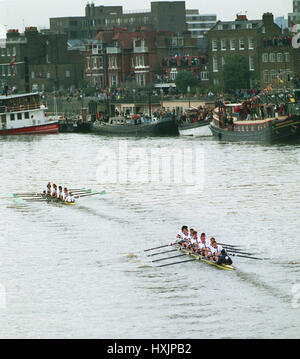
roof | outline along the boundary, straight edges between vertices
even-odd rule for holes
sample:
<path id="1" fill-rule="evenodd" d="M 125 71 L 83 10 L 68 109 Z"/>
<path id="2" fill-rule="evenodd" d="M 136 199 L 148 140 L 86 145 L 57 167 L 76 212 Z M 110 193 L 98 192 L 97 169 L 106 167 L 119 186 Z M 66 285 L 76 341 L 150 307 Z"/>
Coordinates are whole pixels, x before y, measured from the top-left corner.
<path id="1" fill-rule="evenodd" d="M 256 29 L 260 28 L 264 26 L 264 24 L 263 20 L 236 20 L 234 21 L 218 21 L 209 31 L 218 31 L 230 30 L 245 29 Z M 222 28 L 218 29 L 221 24 Z M 249 24 L 251 27 L 249 28 Z"/>
<path id="2" fill-rule="evenodd" d="M 14 99 L 15 98 L 26 97 L 36 95 L 40 95 L 40 93 L 38 92 L 32 92 L 32 93 L 16 94 L 11 94 L 6 96 L 4 95 L 0 95 L 0 100 Z"/>

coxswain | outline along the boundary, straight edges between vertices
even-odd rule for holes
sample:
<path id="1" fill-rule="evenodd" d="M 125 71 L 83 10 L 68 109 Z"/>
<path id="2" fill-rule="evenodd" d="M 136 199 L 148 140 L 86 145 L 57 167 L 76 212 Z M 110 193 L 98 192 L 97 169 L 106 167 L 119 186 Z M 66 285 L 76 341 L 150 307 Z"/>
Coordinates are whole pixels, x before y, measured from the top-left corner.
<path id="1" fill-rule="evenodd" d="M 69 195 L 67 197 L 66 202 L 71 203 L 75 203 L 75 198 L 71 192 L 69 192 Z"/>
<path id="2" fill-rule="evenodd" d="M 217 244 L 216 240 L 212 237 L 210 240 L 211 244 L 210 247 L 210 251 L 211 255 L 210 256 L 210 260 L 213 261 L 217 262 L 218 265 L 223 264 L 231 265 L 233 263 L 232 262 L 231 258 L 227 255 L 226 251 L 222 246 Z"/>
<path id="3" fill-rule="evenodd" d="M 51 197 L 57 197 L 57 188 L 56 184 L 53 184 L 52 186 Z"/>

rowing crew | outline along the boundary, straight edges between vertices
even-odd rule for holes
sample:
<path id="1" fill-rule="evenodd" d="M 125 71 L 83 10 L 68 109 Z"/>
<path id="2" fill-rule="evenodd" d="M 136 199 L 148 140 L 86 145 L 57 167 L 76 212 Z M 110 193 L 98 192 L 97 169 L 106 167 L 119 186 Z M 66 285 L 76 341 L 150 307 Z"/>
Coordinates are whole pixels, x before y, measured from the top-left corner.
<path id="1" fill-rule="evenodd" d="M 192 253 L 196 253 L 206 258 L 219 264 L 232 264 L 232 260 L 227 254 L 225 249 L 220 245 L 216 241 L 214 237 L 210 238 L 210 243 L 206 239 L 206 234 L 202 232 L 198 241 L 198 233 L 191 227 L 189 231 L 187 226 L 182 226 L 181 231 L 176 237 L 177 243 L 183 247 L 188 248 Z"/>
<path id="2" fill-rule="evenodd" d="M 51 182 L 48 182 L 46 189 L 43 193 L 50 197 L 59 199 L 64 202 L 74 203 L 75 202 L 75 198 L 72 193 L 73 192 L 67 191 L 69 190 L 65 187 L 63 190 L 62 186 L 58 186 L 58 188 L 56 184 L 51 184 Z"/>

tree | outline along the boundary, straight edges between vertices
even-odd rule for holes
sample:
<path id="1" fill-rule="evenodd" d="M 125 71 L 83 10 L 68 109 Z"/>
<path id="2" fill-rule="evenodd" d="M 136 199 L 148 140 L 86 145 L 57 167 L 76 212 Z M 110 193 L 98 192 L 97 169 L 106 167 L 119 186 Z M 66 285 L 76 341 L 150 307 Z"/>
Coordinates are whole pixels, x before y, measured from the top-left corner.
<path id="1" fill-rule="evenodd" d="M 193 91 L 194 93 L 197 84 L 199 83 L 191 71 L 180 71 L 176 77 L 175 82 L 176 88 L 182 93 L 187 93 L 188 85 L 190 88 L 192 93 Z"/>
<path id="2" fill-rule="evenodd" d="M 225 58 L 225 63 L 223 67 L 222 75 L 223 79 L 224 87 L 225 91 L 245 88 L 249 88 L 250 80 L 250 76 L 249 65 L 247 60 L 244 56 L 238 55 L 233 55 Z"/>

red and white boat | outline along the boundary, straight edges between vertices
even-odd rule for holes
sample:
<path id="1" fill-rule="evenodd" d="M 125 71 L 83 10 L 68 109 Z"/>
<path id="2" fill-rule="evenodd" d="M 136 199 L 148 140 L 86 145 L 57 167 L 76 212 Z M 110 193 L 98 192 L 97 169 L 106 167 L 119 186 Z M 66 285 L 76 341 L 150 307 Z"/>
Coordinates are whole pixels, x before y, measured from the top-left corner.
<path id="1" fill-rule="evenodd" d="M 41 97 L 39 93 L 28 93 L 26 94 L 2 95 L 0 97 L 0 136 L 4 135 L 43 134 L 54 134 L 59 132 L 58 125 L 58 121 L 52 118 L 47 118 L 46 113 L 47 107 L 41 103 Z"/>

